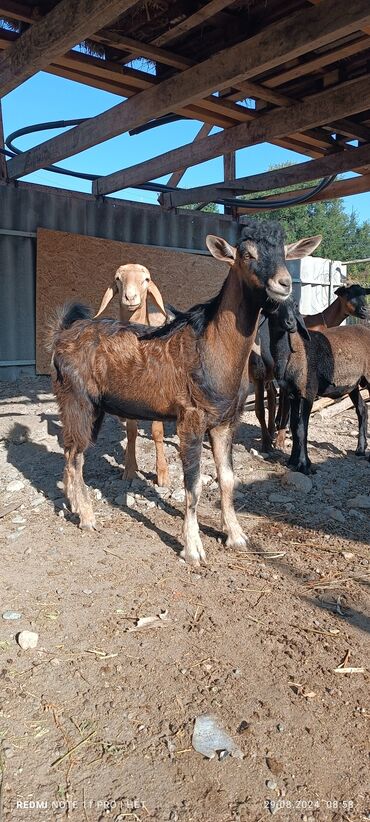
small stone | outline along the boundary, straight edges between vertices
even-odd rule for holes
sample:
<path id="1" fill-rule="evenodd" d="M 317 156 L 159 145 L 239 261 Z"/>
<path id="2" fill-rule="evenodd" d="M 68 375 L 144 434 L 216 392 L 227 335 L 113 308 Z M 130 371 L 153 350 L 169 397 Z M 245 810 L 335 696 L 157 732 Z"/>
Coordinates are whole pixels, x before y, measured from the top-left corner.
<path id="1" fill-rule="evenodd" d="M 7 748 L 3 748 L 4 757 L 8 759 L 14 756 L 14 752 L 11 748 L 5 747 Z"/>
<path id="2" fill-rule="evenodd" d="M 219 753 L 219 760 L 221 761 L 229 756 L 229 752 L 226 750 L 221 750 Z"/>
<path id="3" fill-rule="evenodd" d="M 22 618 L 22 613 L 14 611 L 8 610 L 9 611 L 5 611 L 2 615 L 3 620 L 18 620 Z"/>
<path id="4" fill-rule="evenodd" d="M 218 489 L 218 482 L 215 480 L 214 480 L 208 485 L 209 490 L 214 490 Z"/>
<path id="5" fill-rule="evenodd" d="M 354 498 L 347 500 L 347 505 L 351 508 L 370 509 L 370 495 L 363 495 L 359 494 Z"/>
<path id="6" fill-rule="evenodd" d="M 281 504 L 285 504 L 285 505 L 289 504 L 289 498 L 286 493 L 271 493 L 268 498 L 271 503 Z"/>
<path id="7" fill-rule="evenodd" d="M 243 734 L 250 731 L 251 727 L 251 723 L 247 721 L 243 720 L 240 724 L 237 730 L 239 734 Z"/>
<path id="8" fill-rule="evenodd" d="M 94 495 L 96 500 L 100 501 L 102 498 L 102 493 L 100 489 L 94 489 Z"/>
<path id="9" fill-rule="evenodd" d="M 17 637 L 17 641 L 20 647 L 24 650 L 35 649 L 38 643 L 38 634 L 34 632 L 28 631 L 21 631 Z"/>
<path id="10" fill-rule="evenodd" d="M 285 727 L 283 723 L 278 723 L 277 728 L 277 729 L 279 732 L 283 732 L 285 729 Z"/>
<path id="11" fill-rule="evenodd" d="M 202 474 L 201 476 L 201 480 L 203 485 L 208 485 L 213 482 L 213 477 L 210 475 L 206 474 Z"/>
<path id="12" fill-rule="evenodd" d="M 148 500 L 146 504 L 146 506 L 148 509 L 152 509 L 156 507 L 156 505 L 155 501 L 151 500 Z"/>
<path id="13" fill-rule="evenodd" d="M 6 491 L 10 492 L 11 493 L 20 491 L 25 487 L 24 483 L 20 480 L 12 480 L 6 487 Z"/>
<path id="14" fill-rule="evenodd" d="M 255 449 L 253 448 L 250 449 L 250 454 L 253 456 L 257 457 L 261 459 L 263 458 L 261 453 Z"/>
<path id="15" fill-rule="evenodd" d="M 18 514 L 12 519 L 12 523 L 15 524 L 22 525 L 26 523 L 26 519 L 20 515 Z"/>
<path id="16" fill-rule="evenodd" d="M 185 499 L 185 492 L 183 488 L 179 488 L 174 490 L 171 496 L 171 498 L 175 500 L 176 501 L 183 502 Z"/>
<path id="17" fill-rule="evenodd" d="M 92 594 L 94 592 L 90 589 L 83 589 L 82 592 L 83 593 L 88 596 Z"/>
<path id="18" fill-rule="evenodd" d="M 341 554 L 344 559 L 349 560 L 353 558 L 354 557 L 354 553 L 352 552 L 348 552 L 345 551 L 341 552 Z"/>
<path id="19" fill-rule="evenodd" d="M 313 484 L 311 479 L 307 476 L 298 472 L 289 471 L 285 474 L 284 474 L 281 481 L 283 486 L 287 486 L 293 490 L 302 493 L 307 494 L 312 490 Z"/>
<path id="20" fill-rule="evenodd" d="M 266 762 L 267 766 L 272 773 L 277 776 L 281 775 L 283 771 L 284 767 L 279 761 L 272 757 L 266 757 Z"/>
<path id="21" fill-rule="evenodd" d="M 268 789 L 272 790 L 276 790 L 277 786 L 277 783 L 273 780 L 270 779 L 266 781 L 266 785 Z"/>

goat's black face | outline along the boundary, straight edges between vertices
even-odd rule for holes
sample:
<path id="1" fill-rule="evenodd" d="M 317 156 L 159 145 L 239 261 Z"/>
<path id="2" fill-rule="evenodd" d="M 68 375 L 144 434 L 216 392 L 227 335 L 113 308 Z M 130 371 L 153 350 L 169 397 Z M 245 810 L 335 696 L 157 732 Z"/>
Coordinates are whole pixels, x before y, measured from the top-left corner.
<path id="1" fill-rule="evenodd" d="M 277 314 L 277 322 L 281 329 L 289 333 L 299 332 L 303 339 L 310 340 L 310 336 L 302 316 L 299 311 L 297 304 L 293 299 L 288 299 L 281 305 L 279 307 Z"/>
<path id="2" fill-rule="evenodd" d="M 286 266 L 286 259 L 297 259 L 311 254 L 321 241 L 321 235 L 314 237 L 306 238 L 284 246 L 284 236 L 282 228 L 277 222 L 249 219 L 243 225 L 241 236 L 237 246 L 233 247 L 225 239 L 209 234 L 206 239 L 207 246 L 213 256 L 228 263 L 241 281 L 250 289 L 256 292 L 260 292 L 260 303 L 262 307 L 267 298 L 279 303 L 290 297 L 292 287 L 291 277 Z"/>
<path id="3" fill-rule="evenodd" d="M 365 288 L 358 284 L 354 284 L 350 286 L 342 286 L 335 290 L 335 294 L 344 302 L 346 313 L 350 315 L 355 316 L 361 319 L 369 319 L 369 310 L 367 306 L 366 298 L 370 293 L 370 288 Z"/>

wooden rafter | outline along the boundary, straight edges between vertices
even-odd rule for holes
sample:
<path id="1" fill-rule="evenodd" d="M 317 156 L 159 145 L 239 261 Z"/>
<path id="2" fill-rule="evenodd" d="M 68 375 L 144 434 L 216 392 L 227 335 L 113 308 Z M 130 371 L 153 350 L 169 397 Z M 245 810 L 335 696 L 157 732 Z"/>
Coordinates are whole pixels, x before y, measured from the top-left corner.
<path id="1" fill-rule="evenodd" d="M 195 28 L 208 20 L 233 2 L 233 0 L 210 0 L 207 4 L 201 7 L 198 11 L 193 14 L 188 16 L 184 20 L 157 37 L 152 41 L 154 45 L 161 46 L 174 41 L 184 34 Z"/>
<path id="2" fill-rule="evenodd" d="M 185 173 L 187 169 L 180 169 L 172 174 L 168 182 L 168 186 L 172 187 L 176 187 L 179 183 Z M 196 135 L 193 142 L 199 141 L 201 139 L 208 136 L 210 132 L 212 127 L 208 124 L 203 124 L 201 128 Z"/>
<path id="3" fill-rule="evenodd" d="M 340 198 L 370 191 L 370 174 L 333 182 L 328 188 L 319 193 L 312 195 L 309 202 L 315 202 Z M 298 195 L 309 194 L 310 188 L 305 188 L 284 193 L 284 201 L 294 200 Z M 257 213 L 263 209 L 256 209 L 244 208 L 238 205 L 237 209 L 239 215 Z M 265 199 L 272 201 L 281 199 L 281 195 L 272 195 Z"/>
<path id="4" fill-rule="evenodd" d="M 28 151 L 10 161 L 8 165 L 8 172 L 11 177 L 21 176 L 88 148 L 123 132 L 143 124 L 152 118 L 194 103 L 214 90 L 218 90 L 267 70 L 310 50 L 334 41 L 370 22 L 370 6 L 367 0 L 353 0 L 350 6 L 343 0 L 323 0 L 318 7 L 310 7 L 274 24 L 248 40 L 233 46 L 193 67 L 160 83 L 155 89 L 149 89 L 91 120 Z M 291 37 L 292 28 L 296 29 L 296 37 Z M 314 125 L 321 125 L 319 120 Z"/>
<path id="5" fill-rule="evenodd" d="M 135 4 L 136 0 L 76 0 L 73 4 L 68 0 L 61 0 L 47 15 L 33 25 L 17 39 L 13 46 L 6 51 L 0 64 L 0 98 L 8 93 L 35 73 L 49 65 L 54 58 L 65 52 L 86 38 L 96 30 L 127 10 Z"/>
<path id="6" fill-rule="evenodd" d="M 319 159 L 292 165 L 287 167 L 240 178 L 234 181 L 228 180 L 211 185 L 197 187 L 162 194 L 160 200 L 162 205 L 167 208 L 177 207 L 196 202 L 205 202 L 253 192 L 265 192 L 272 189 L 296 185 L 324 177 L 356 170 L 362 166 L 370 163 L 370 144 L 356 149 L 343 151 Z"/>
<path id="7" fill-rule="evenodd" d="M 316 127 L 320 123 L 329 123 L 334 119 L 353 114 L 366 109 L 370 104 L 370 84 L 367 76 L 356 80 L 344 83 L 336 88 L 323 91 L 313 99 L 309 98 L 301 103 L 297 103 L 289 109 L 289 118 L 284 109 L 277 109 L 262 115 L 257 119 L 249 123 L 241 124 L 225 131 L 208 137 L 196 145 L 187 145 L 122 171 L 111 174 L 96 181 L 93 186 L 94 194 L 105 194 L 130 186 L 134 186 L 186 166 L 200 163 L 236 149 L 282 138 L 296 129 L 300 131 Z"/>

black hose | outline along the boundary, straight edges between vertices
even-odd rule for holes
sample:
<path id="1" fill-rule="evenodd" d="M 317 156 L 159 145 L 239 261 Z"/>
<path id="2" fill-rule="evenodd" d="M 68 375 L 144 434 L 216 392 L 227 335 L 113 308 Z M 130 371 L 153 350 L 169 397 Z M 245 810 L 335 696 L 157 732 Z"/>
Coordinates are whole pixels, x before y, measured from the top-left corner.
<path id="1" fill-rule="evenodd" d="M 224 206 L 241 206 L 245 208 L 270 210 L 282 208 L 306 202 L 326 188 L 336 179 L 336 174 L 325 178 L 307 192 L 294 198 L 277 201 L 273 201 L 262 198 L 244 200 L 239 197 L 231 198 L 220 198 L 199 204 L 195 210 L 201 210 L 210 202 Z M 0 153 L 8 157 L 12 157 L 25 153 L 14 145 L 14 140 L 25 135 L 50 129 L 63 128 L 79 125 L 93 118 L 88 117 L 69 120 L 62 120 L 39 123 L 24 127 L 13 132 L 6 138 L 5 143 L 9 150 L 0 148 Z M 159 126 L 180 120 L 189 119 L 181 115 L 171 113 L 151 121 L 129 132 L 130 135 L 135 135 Z M 92 182 L 99 179 L 101 175 L 92 174 L 66 169 L 57 165 L 52 165 L 44 168 L 46 171 L 85 180 Z M 185 190 L 159 183 L 148 182 L 133 187 L 137 189 L 158 192 L 168 192 Z"/>

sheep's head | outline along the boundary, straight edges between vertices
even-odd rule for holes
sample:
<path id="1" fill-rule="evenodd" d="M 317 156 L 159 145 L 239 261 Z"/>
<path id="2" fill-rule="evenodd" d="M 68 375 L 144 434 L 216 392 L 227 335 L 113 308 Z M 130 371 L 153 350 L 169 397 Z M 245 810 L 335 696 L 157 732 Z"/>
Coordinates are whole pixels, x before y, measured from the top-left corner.
<path id="1" fill-rule="evenodd" d="M 266 296 L 276 302 L 282 302 L 290 296 L 292 288 L 292 280 L 285 261 L 289 259 L 297 259 L 311 254 L 323 239 L 320 235 L 303 239 L 285 246 L 283 228 L 277 222 L 262 221 L 250 219 L 244 224 L 239 242 L 236 247 L 230 245 L 226 240 L 209 234 L 206 239 L 207 246 L 213 256 L 228 263 L 249 288 L 260 290 L 262 299 Z"/>
<path id="2" fill-rule="evenodd" d="M 152 280 L 149 270 L 144 265 L 128 263 L 130 264 L 121 265 L 116 271 L 112 285 L 108 287 L 103 297 L 98 311 L 96 317 L 100 315 L 106 308 L 114 296 L 118 295 L 119 301 L 121 306 L 131 313 L 133 313 L 143 306 L 146 302 L 147 296 L 149 296 L 163 315 L 166 317 L 166 313 L 162 297 L 159 290 Z"/>
<path id="3" fill-rule="evenodd" d="M 343 305 L 345 313 L 350 316 L 354 316 L 363 319 L 369 319 L 369 311 L 367 307 L 366 299 L 367 295 L 370 295 L 370 288 L 365 288 L 358 284 L 353 284 L 349 286 L 341 286 L 335 290 L 335 294 L 339 297 Z"/>

